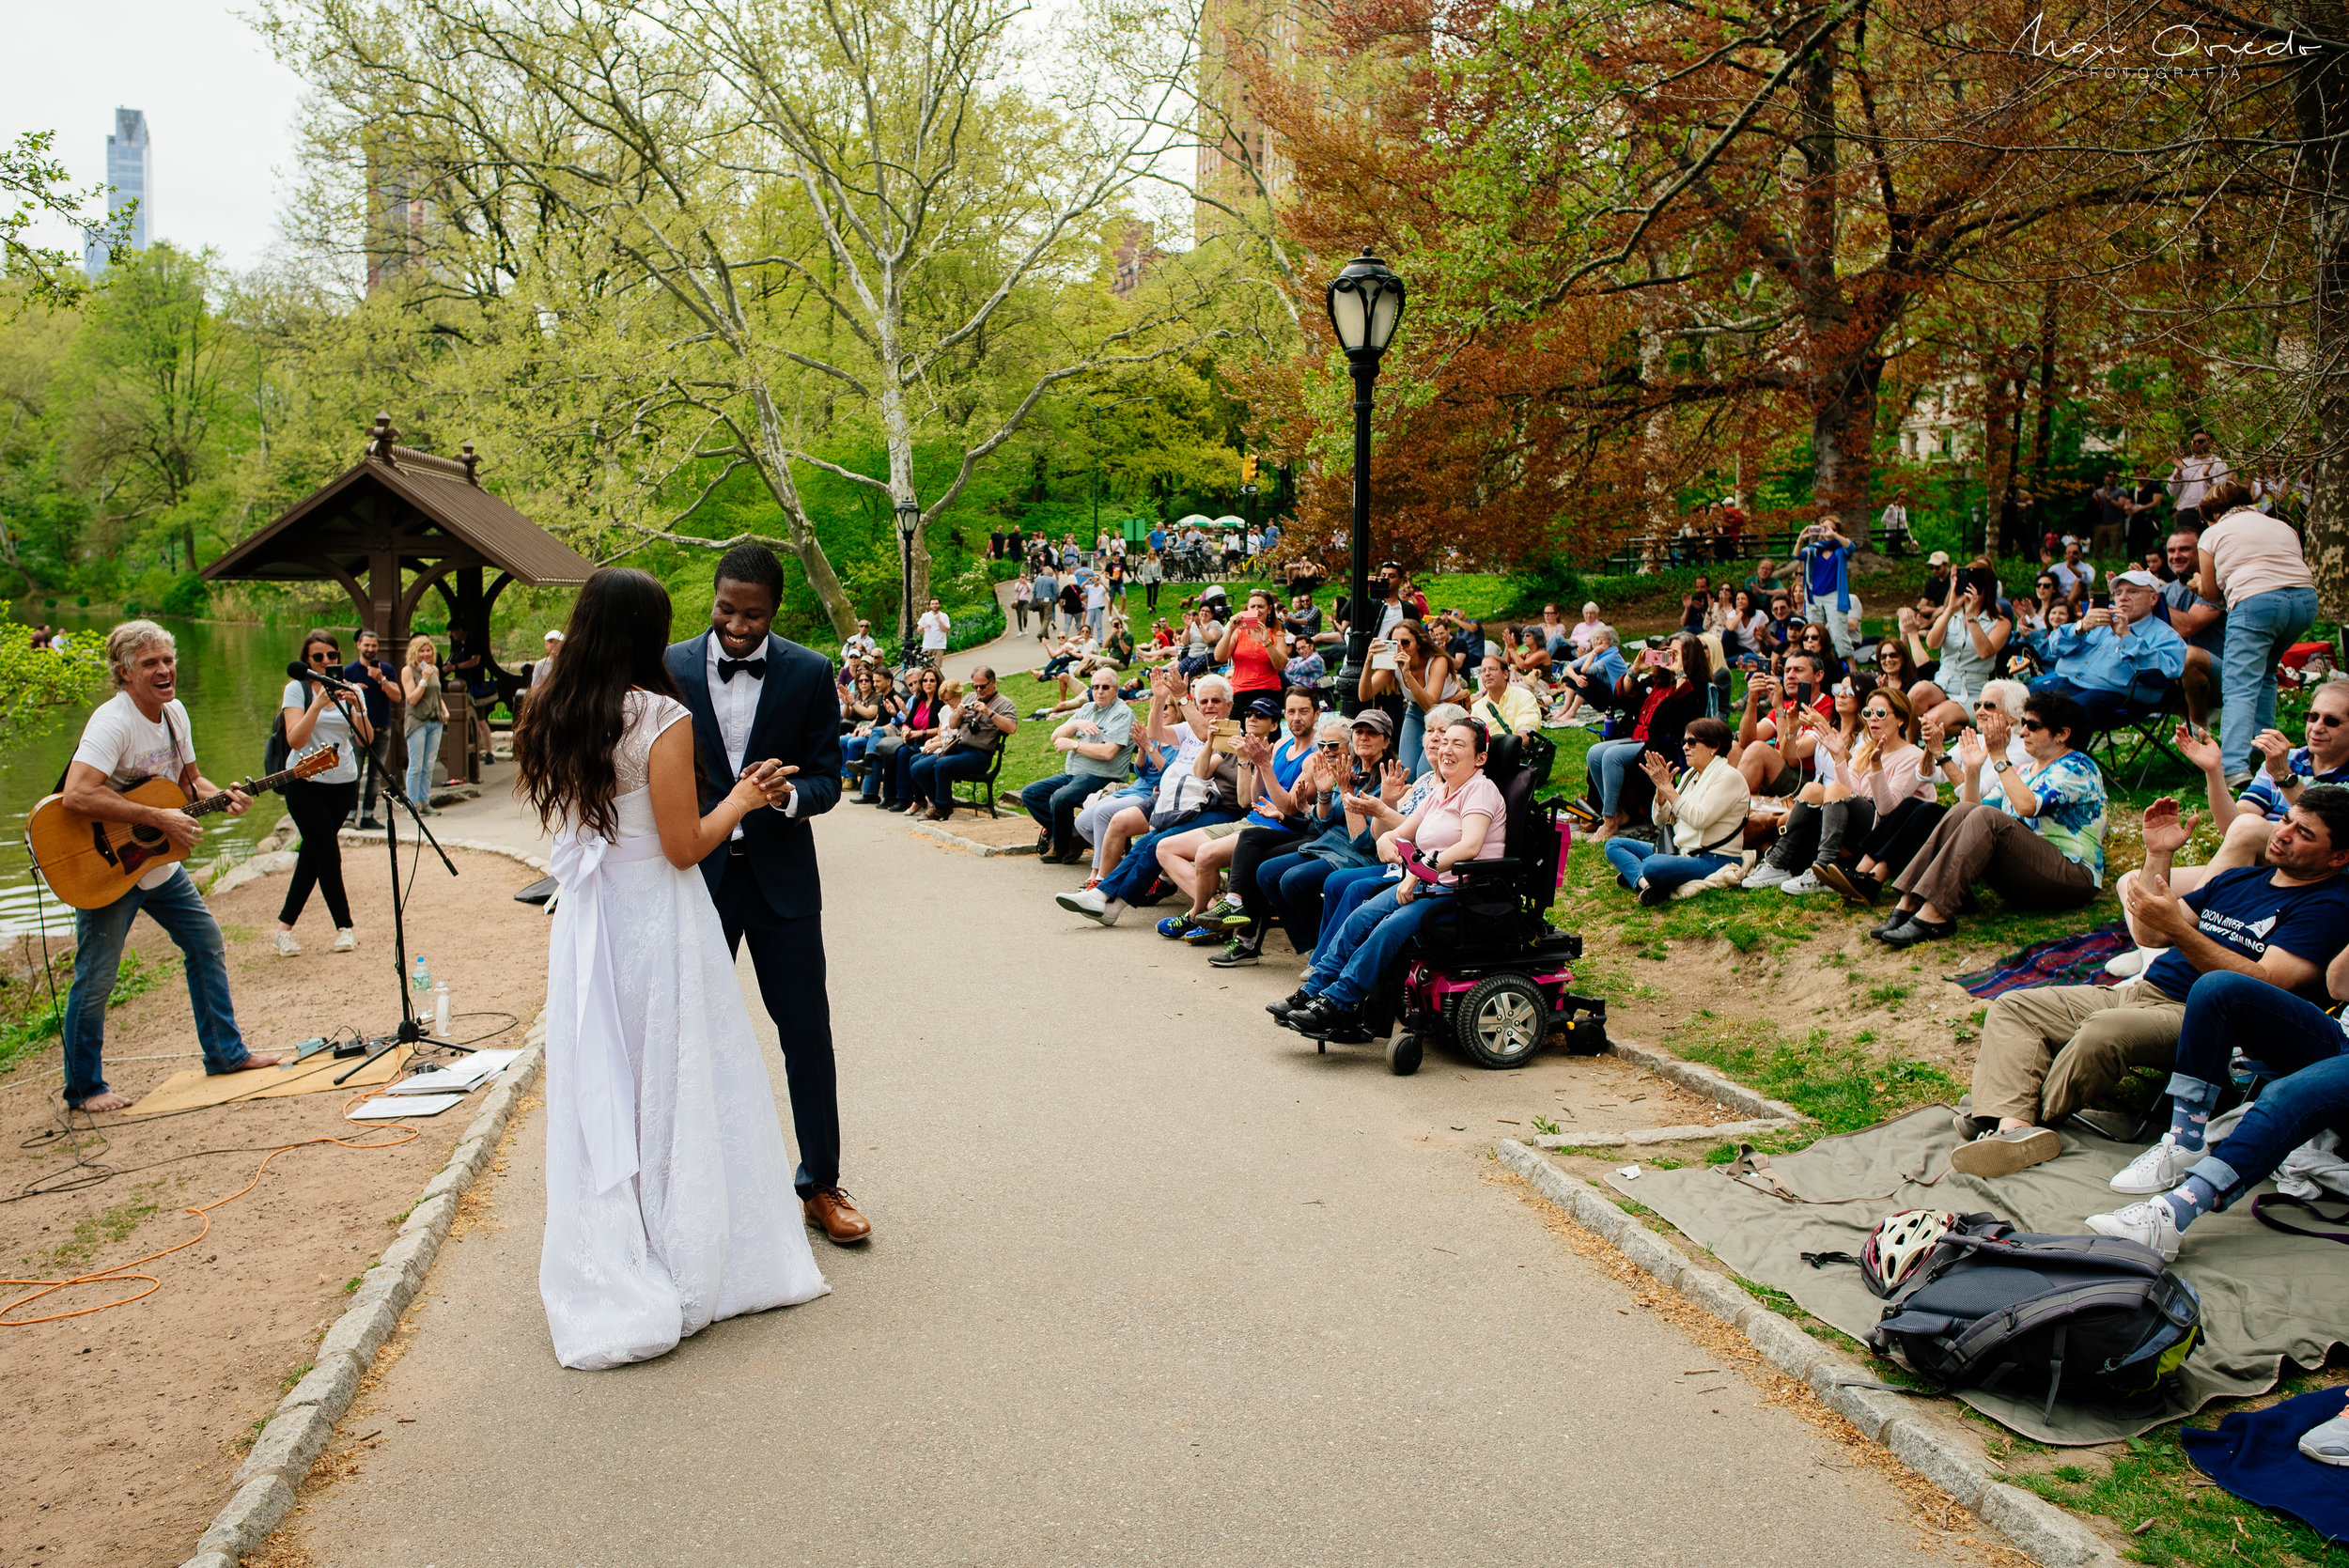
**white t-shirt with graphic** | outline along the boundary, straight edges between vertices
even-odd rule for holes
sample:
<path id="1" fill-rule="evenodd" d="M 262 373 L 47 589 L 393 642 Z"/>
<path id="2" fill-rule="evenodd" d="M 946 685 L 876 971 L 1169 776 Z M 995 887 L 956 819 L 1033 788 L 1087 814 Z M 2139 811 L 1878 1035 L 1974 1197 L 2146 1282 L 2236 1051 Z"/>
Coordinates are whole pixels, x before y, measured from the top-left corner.
<path id="1" fill-rule="evenodd" d="M 128 693 L 118 691 L 91 715 L 71 761 L 90 766 L 104 774 L 112 786 L 122 790 L 148 778 L 177 779 L 195 758 L 188 715 L 182 703 L 176 699 L 164 706 L 163 722 L 147 719 Z M 160 886 L 179 869 L 177 862 L 161 864 L 141 877 L 138 886 L 148 891 Z"/>

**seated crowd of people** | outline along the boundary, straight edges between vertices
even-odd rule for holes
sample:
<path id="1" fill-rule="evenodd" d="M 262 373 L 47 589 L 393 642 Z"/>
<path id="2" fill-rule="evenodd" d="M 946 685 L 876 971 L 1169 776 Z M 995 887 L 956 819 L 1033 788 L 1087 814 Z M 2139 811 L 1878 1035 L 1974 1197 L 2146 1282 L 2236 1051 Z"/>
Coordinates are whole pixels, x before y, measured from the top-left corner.
<path id="1" fill-rule="evenodd" d="M 1017 706 L 1000 689 L 992 668 L 976 666 L 967 683 L 944 678 L 936 668 L 920 665 L 894 671 L 875 648 L 851 643 L 837 676 L 842 729 L 844 797 L 890 811 L 941 822 L 953 817 L 955 783 L 988 776 L 1005 738 L 1019 727 Z"/>

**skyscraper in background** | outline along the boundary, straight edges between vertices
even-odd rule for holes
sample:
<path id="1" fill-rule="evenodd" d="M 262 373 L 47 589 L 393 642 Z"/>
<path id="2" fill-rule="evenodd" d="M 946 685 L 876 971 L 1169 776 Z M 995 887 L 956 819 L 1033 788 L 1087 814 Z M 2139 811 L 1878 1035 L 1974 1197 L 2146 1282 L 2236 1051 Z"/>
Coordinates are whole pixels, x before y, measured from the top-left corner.
<path id="1" fill-rule="evenodd" d="M 151 229 L 152 173 L 151 149 L 143 110 L 117 108 L 116 130 L 107 142 L 108 214 L 111 219 L 133 202 L 137 204 L 123 241 L 129 249 L 143 250 L 148 245 Z M 108 244 L 95 232 L 86 232 L 85 261 L 86 274 L 94 279 L 103 273 L 111 257 Z"/>

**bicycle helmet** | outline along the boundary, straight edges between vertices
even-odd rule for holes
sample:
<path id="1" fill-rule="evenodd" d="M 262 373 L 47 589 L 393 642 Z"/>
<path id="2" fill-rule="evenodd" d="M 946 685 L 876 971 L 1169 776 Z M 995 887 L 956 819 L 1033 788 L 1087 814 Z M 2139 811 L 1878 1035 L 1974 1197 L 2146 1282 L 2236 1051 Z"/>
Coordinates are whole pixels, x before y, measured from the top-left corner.
<path id="1" fill-rule="evenodd" d="M 1869 1234 L 1860 1259 L 1864 1281 L 1872 1293 L 1880 1297 L 1891 1297 L 1924 1264 L 1943 1237 L 1961 1223 L 1961 1217 L 1950 1211 L 1913 1209 L 1897 1212 L 1879 1222 Z"/>

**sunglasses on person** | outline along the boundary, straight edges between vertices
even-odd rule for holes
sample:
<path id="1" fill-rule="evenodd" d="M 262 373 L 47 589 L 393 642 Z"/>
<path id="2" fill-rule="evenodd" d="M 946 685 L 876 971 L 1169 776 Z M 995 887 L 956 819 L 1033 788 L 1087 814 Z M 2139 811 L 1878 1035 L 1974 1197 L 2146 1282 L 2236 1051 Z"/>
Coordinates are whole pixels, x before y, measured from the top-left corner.
<path id="1" fill-rule="evenodd" d="M 2322 724 L 2327 727 L 2339 726 L 2349 722 L 2349 716 L 2323 713 L 2311 711 L 2308 716 L 2308 723 L 2312 726 Z"/>
<path id="2" fill-rule="evenodd" d="M 2029 732 L 2047 732 L 2048 726 L 2039 719 L 2027 717 L 2022 722 L 2022 728 Z"/>
<path id="3" fill-rule="evenodd" d="M 308 661 L 314 663 L 326 663 L 334 661 L 339 655 L 335 652 L 313 652 L 308 657 Z"/>
<path id="4" fill-rule="evenodd" d="M 1889 708 L 1877 707 L 1873 707 L 1863 710 L 1862 717 L 1871 720 L 1881 720 L 1892 718 L 1892 713 Z"/>

